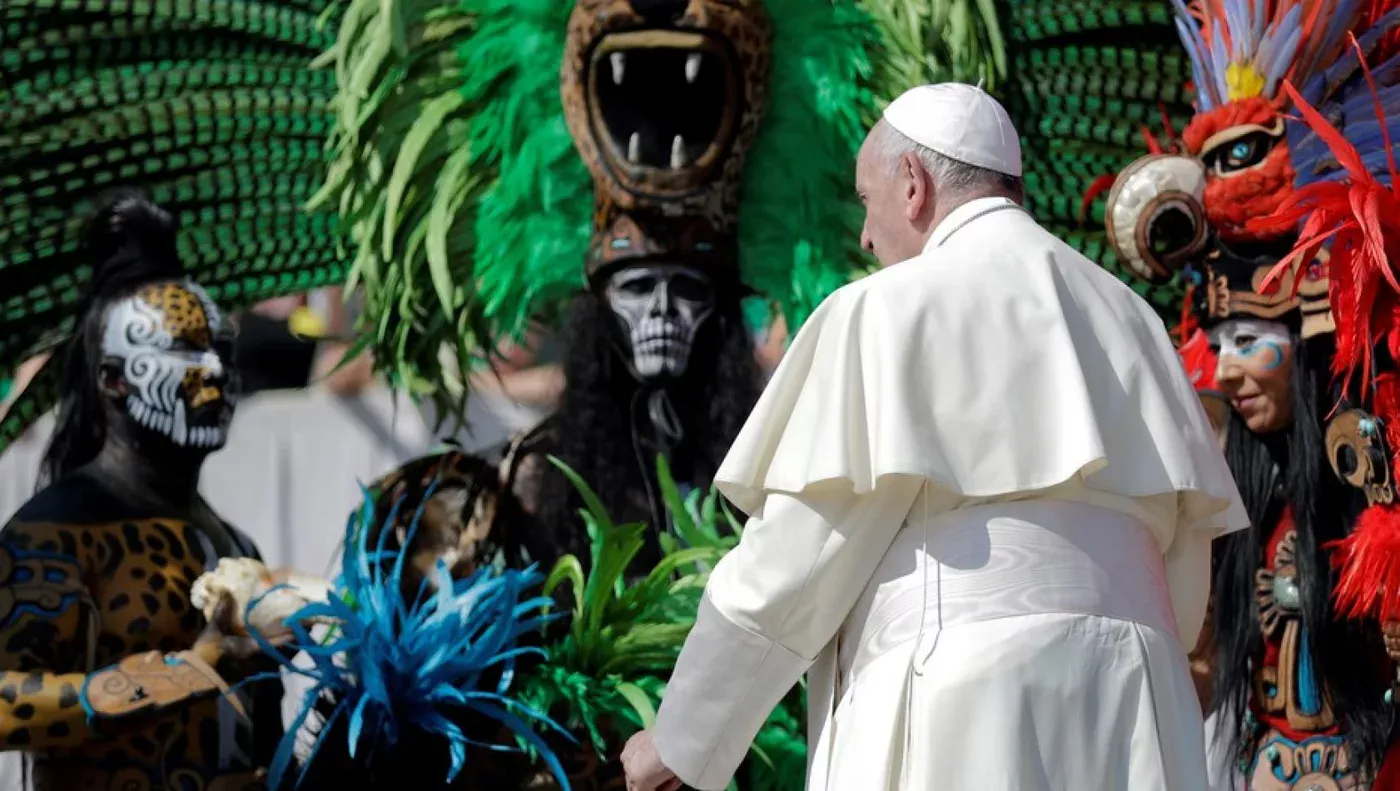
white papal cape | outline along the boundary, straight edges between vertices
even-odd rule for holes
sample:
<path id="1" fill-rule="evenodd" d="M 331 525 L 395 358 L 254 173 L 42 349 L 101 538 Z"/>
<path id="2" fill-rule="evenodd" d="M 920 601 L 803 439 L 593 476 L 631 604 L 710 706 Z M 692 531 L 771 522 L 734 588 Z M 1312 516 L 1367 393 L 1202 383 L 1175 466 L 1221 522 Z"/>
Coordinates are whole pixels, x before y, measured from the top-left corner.
<path id="1" fill-rule="evenodd" d="M 824 302 L 800 331 L 716 477 L 721 491 L 752 518 L 738 547 L 717 566 L 658 715 L 654 739 L 663 762 L 695 789 L 723 789 L 767 715 L 804 672 L 809 672 L 809 789 L 969 791 L 1197 791 L 1206 787 L 1201 717 L 1184 655 L 1202 625 L 1209 588 L 1209 540 L 1247 520 L 1208 422 L 1159 319 L 1129 288 L 1045 231 L 1009 200 L 969 202 L 939 224 L 923 255 L 846 286 Z"/>

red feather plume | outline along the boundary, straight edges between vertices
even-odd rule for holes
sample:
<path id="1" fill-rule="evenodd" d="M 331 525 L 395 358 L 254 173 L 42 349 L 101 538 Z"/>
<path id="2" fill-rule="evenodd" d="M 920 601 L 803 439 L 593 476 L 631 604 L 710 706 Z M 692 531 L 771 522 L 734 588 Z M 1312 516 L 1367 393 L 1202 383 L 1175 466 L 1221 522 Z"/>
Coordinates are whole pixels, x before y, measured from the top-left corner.
<path id="1" fill-rule="evenodd" d="M 1310 262 L 1326 244 L 1329 252 L 1330 301 L 1337 331 L 1333 369 L 1347 388 L 1360 380 L 1371 411 L 1383 422 L 1391 449 L 1400 448 L 1400 371 L 1374 371 L 1374 348 L 1379 341 L 1392 350 L 1400 350 L 1400 284 L 1391 262 L 1400 259 L 1400 181 L 1391 155 L 1391 186 L 1384 185 L 1368 171 L 1359 152 L 1342 134 L 1301 97 L 1289 81 L 1282 86 L 1304 122 L 1325 142 L 1348 176 L 1345 182 L 1319 182 L 1297 189 L 1274 214 L 1257 222 L 1262 231 L 1302 227 L 1294 250 L 1272 271 L 1267 282 L 1275 281 L 1301 262 Z M 1400 506 L 1369 506 L 1346 538 L 1328 545 L 1341 572 L 1334 594 L 1337 612 L 1348 617 L 1400 617 Z M 1363 57 L 1362 65 L 1374 96 L 1375 86 Z M 1378 99 L 1375 107 L 1383 129 L 1386 121 Z"/>

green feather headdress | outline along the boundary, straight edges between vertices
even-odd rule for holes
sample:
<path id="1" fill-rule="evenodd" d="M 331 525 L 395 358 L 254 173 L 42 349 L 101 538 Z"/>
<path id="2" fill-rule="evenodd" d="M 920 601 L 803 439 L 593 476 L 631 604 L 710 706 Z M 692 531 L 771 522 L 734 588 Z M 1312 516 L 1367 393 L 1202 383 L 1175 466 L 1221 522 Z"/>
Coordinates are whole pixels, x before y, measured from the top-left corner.
<path id="1" fill-rule="evenodd" d="M 1180 131 L 1191 116 L 1190 67 L 1175 30 L 1175 19 L 1169 0 L 1108 0 L 1091 4 L 1057 3 L 1044 0 L 1006 0 L 1000 3 L 1010 54 L 1009 81 L 1000 95 L 1022 134 L 1026 203 L 1041 224 L 1124 281 L 1149 300 L 1166 321 L 1176 320 L 1183 292 L 1175 286 L 1153 287 L 1134 275 L 1115 258 L 1102 224 L 1105 191 L 1096 189 L 1101 177 L 1111 176 L 1146 152 L 1144 129 L 1161 137 L 1169 127 Z"/>
<path id="2" fill-rule="evenodd" d="M 9 377 L 24 358 L 63 342 L 77 318 L 73 314 L 90 271 L 78 247 L 88 201 L 109 187 L 138 186 L 180 220 L 180 256 L 191 276 L 206 287 L 226 310 L 271 297 L 338 283 L 345 270 L 335 244 L 338 234 L 334 212 L 305 212 L 305 204 L 324 179 L 324 142 L 333 120 L 325 108 L 335 91 L 334 74 L 309 69 L 309 62 L 333 40 L 317 20 L 326 0 L 8 0 L 0 5 L 0 293 L 0 378 Z M 0 452 L 55 402 L 60 365 L 48 364 L 0 423 Z"/>
<path id="3" fill-rule="evenodd" d="M 350 281 L 366 291 L 366 337 L 379 365 L 418 393 L 432 393 L 487 356 L 502 338 L 519 336 L 532 320 L 557 316 L 568 297 L 583 288 L 593 206 L 593 185 L 567 130 L 557 85 L 572 2 L 555 0 L 350 0 L 331 53 L 339 87 L 335 104 L 334 159 L 326 186 L 313 205 L 339 207 L 355 258 Z M 743 176 L 738 218 L 741 278 L 796 328 L 824 297 L 869 266 L 858 245 L 861 215 L 853 194 L 854 155 L 885 99 L 913 80 L 1000 78 L 1007 58 L 989 0 L 906 2 L 895 0 L 765 0 L 764 7 L 772 23 L 770 97 Z"/>

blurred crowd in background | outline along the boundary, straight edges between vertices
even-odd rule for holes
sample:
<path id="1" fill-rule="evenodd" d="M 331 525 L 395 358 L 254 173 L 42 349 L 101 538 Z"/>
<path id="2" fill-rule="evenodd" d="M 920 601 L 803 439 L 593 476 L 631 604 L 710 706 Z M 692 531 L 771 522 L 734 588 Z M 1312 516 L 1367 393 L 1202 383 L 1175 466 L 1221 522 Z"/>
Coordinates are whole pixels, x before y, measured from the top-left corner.
<path id="1" fill-rule="evenodd" d="M 255 539 L 270 564 L 319 573 L 333 572 L 346 518 L 359 501 L 361 485 L 449 440 L 489 460 L 499 458 L 513 436 L 528 430 L 554 408 L 563 386 L 560 339 L 541 327 L 520 345 L 502 349 L 493 369 L 483 369 L 469 376 L 468 419 L 464 425 L 440 424 L 430 404 L 393 390 L 366 353 L 352 356 L 357 314 L 355 300 L 333 288 L 264 302 L 235 317 L 238 328 L 235 356 L 242 391 L 227 446 L 206 463 L 200 489 L 217 512 Z M 54 425 L 51 415 L 38 422 L 18 444 L 0 457 L 0 523 L 9 518 L 34 491 L 41 458 Z M 787 339 L 781 319 L 754 337 L 754 354 L 766 374 L 775 369 Z M 45 359 L 36 357 L 24 365 L 0 401 L 1 415 Z"/>

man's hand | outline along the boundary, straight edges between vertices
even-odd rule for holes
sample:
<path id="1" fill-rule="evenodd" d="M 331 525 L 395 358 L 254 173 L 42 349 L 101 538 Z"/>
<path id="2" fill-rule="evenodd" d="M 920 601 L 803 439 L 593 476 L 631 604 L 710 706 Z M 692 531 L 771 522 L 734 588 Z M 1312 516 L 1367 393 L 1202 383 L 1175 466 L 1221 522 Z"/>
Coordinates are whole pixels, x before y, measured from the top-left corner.
<path id="1" fill-rule="evenodd" d="M 643 731 L 633 736 L 626 744 L 621 755 L 621 761 L 625 772 L 627 791 L 674 791 L 682 786 L 680 779 L 662 763 L 653 743 L 651 731 Z"/>

